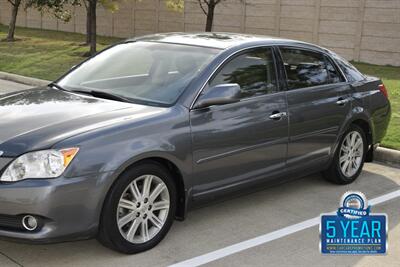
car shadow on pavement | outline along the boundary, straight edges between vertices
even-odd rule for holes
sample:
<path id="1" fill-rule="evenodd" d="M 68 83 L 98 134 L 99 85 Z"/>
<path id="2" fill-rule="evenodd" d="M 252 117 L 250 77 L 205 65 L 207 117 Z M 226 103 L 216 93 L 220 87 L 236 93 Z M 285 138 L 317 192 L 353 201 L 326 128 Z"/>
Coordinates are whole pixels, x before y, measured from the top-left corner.
<path id="1" fill-rule="evenodd" d="M 397 169 L 375 164 L 367 166 L 359 179 L 350 185 L 338 186 L 325 181 L 319 174 L 311 175 L 304 178 L 271 187 L 255 192 L 197 209 L 189 213 L 185 222 L 176 222 L 163 242 L 150 251 L 135 255 L 126 255 L 120 254 L 103 247 L 95 240 L 90 240 L 43 245 L 37 245 L 23 244 L 5 241 L 0 241 L 0 252 L 6 255 L 19 264 L 25 266 L 164 266 L 187 259 L 249 239 L 318 216 L 322 213 L 330 212 L 338 209 L 340 196 L 348 190 L 362 191 L 370 199 L 399 189 L 400 180 Z M 381 205 L 372 208 L 372 212 L 386 212 L 389 216 L 389 228 L 399 227 L 400 216 L 396 205 Z M 313 231 L 312 240 L 309 244 L 304 243 L 303 249 L 314 251 L 313 255 L 319 255 L 318 248 L 318 226 L 304 231 Z M 352 264 L 362 259 L 362 257 L 346 257 L 344 264 Z M 325 257 L 325 263 L 332 264 L 342 257 Z M 285 241 L 282 239 L 271 242 L 267 246 L 273 246 Z M 287 257 L 295 257 L 295 253 Z M 393 200 L 400 204 L 399 199 Z M 293 264 L 297 261 L 293 258 Z M 10 260 L 10 266 L 14 265 Z"/>

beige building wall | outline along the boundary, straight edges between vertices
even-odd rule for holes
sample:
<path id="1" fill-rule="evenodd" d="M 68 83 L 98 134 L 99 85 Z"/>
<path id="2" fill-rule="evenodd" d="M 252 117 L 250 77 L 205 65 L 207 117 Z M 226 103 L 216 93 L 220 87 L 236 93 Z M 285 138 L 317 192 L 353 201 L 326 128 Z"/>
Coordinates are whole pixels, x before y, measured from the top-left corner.
<path id="1" fill-rule="evenodd" d="M 217 6 L 213 31 L 241 32 L 286 37 L 319 44 L 335 51 L 348 59 L 382 65 L 386 64 L 400 66 L 400 0 L 242 0 L 228 0 Z M 163 0 L 126 0 L 121 2 L 119 11 L 113 13 L 98 7 L 98 31 L 100 35 L 123 37 L 130 37 L 159 32 L 186 31 L 203 31 L 205 27 L 205 17 L 198 4 L 197 0 L 186 0 L 184 12 L 175 12 L 167 9 Z M 35 10 L 21 11 L 18 18 L 18 25 L 26 27 L 49 29 L 71 32 L 85 33 L 86 27 L 86 16 L 84 7 L 70 7 L 73 17 L 69 23 L 63 23 L 45 14 L 41 14 Z M 0 23 L 8 24 L 10 17 L 10 4 L 5 0 L 0 0 Z"/>

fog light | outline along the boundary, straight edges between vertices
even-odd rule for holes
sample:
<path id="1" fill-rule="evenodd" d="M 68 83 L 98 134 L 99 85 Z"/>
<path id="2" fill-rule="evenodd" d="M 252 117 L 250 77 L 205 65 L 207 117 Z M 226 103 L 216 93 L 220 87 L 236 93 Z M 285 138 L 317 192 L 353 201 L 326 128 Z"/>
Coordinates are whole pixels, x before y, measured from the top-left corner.
<path id="1" fill-rule="evenodd" d="M 24 228 L 29 231 L 33 231 L 37 228 L 38 224 L 38 222 L 36 218 L 30 215 L 27 215 L 22 218 L 22 223 Z"/>

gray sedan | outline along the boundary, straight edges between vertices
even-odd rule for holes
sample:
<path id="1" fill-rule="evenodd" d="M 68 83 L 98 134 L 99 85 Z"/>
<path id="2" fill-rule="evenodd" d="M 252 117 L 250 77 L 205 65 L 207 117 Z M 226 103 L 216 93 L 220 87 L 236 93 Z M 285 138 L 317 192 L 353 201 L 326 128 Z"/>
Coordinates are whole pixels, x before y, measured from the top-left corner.
<path id="1" fill-rule="evenodd" d="M 384 137 L 391 113 L 385 85 L 377 78 L 365 76 L 343 58 L 324 48 L 298 41 L 258 36 L 220 33 L 173 33 L 147 36 L 118 43 L 76 66 L 58 80 L 48 86 L 0 96 L 0 236 L 36 242 L 48 242 L 97 237 L 104 245 L 124 253 L 136 253 L 152 248 L 164 238 L 175 219 L 183 220 L 190 209 L 216 198 L 239 193 L 264 185 L 321 171 L 327 179 L 337 184 L 351 184 L 359 175 L 365 161 L 372 161 L 374 149 Z"/>

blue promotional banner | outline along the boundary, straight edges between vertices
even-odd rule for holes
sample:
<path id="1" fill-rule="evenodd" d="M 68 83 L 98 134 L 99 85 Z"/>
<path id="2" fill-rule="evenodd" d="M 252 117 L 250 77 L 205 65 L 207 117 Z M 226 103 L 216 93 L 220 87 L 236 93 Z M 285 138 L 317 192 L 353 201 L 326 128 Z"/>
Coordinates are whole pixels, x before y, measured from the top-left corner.
<path id="1" fill-rule="evenodd" d="M 338 210 L 336 215 L 329 214 L 321 215 L 320 232 L 320 250 L 322 254 L 386 254 L 387 250 L 387 237 L 388 223 L 386 214 L 376 214 L 370 213 L 370 206 L 368 206 L 366 197 L 360 192 L 349 192 L 344 194 L 341 200 L 341 205 Z"/>
<path id="2" fill-rule="evenodd" d="M 324 254 L 386 254 L 386 243 L 387 239 L 386 232 L 386 224 L 387 220 L 386 215 L 371 215 L 357 219 L 349 219 L 335 215 L 322 215 L 321 220 L 321 252 Z"/>

